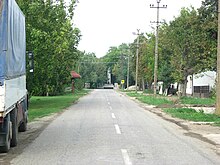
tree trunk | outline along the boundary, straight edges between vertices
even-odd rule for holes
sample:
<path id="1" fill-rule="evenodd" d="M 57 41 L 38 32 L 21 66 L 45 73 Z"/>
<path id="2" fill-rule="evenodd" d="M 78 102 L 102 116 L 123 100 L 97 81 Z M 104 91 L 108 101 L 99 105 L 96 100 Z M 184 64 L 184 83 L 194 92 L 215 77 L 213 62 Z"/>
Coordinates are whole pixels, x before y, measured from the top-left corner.
<path id="1" fill-rule="evenodd" d="M 145 82 L 143 77 L 142 79 L 142 88 L 144 92 L 145 90 Z"/>
<path id="2" fill-rule="evenodd" d="M 152 82 L 147 82 L 147 89 L 150 90 L 152 89 Z"/>
<path id="3" fill-rule="evenodd" d="M 184 76 L 184 80 L 182 88 L 182 96 L 186 96 L 186 92 L 187 84 L 187 76 Z"/>
<path id="4" fill-rule="evenodd" d="M 180 99 L 182 95 L 182 84 L 178 83 L 177 88 L 178 91 L 177 92 L 178 98 Z"/>

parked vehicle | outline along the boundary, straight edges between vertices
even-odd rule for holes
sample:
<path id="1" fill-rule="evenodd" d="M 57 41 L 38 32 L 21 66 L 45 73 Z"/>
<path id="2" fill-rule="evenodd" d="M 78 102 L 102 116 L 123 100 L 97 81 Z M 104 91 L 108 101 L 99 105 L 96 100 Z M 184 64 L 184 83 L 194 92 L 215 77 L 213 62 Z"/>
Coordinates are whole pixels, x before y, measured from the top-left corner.
<path id="1" fill-rule="evenodd" d="M 114 85 L 112 84 L 106 84 L 102 87 L 105 89 L 114 89 Z"/>
<path id="2" fill-rule="evenodd" d="M 7 152 L 12 147 L 16 146 L 18 141 L 18 131 L 26 131 L 27 127 L 28 115 L 28 94 L 26 88 L 26 51 L 25 18 L 22 12 L 17 4 L 14 0 L 0 0 L 0 152 Z"/>

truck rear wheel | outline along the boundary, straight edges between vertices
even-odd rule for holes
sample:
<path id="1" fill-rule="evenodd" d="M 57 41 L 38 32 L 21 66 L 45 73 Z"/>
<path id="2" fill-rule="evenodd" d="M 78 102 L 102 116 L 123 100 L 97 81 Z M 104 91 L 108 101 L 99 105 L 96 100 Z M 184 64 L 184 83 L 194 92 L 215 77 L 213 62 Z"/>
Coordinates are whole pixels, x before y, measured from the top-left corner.
<path id="1" fill-rule="evenodd" d="M 8 114 L 6 118 L 5 116 L 4 127 L 3 125 L 4 133 L 5 134 L 1 134 L 1 139 L 4 144 L 4 145 L 0 147 L 0 152 L 8 152 L 10 148 L 11 138 L 11 126 L 10 115 Z"/>
<path id="2" fill-rule="evenodd" d="M 18 131 L 17 116 L 17 108 L 14 108 L 11 113 L 10 118 L 12 125 L 12 136 L 11 143 L 11 147 L 15 147 L 17 145 L 18 139 Z"/>
<path id="3" fill-rule="evenodd" d="M 19 131 L 20 132 L 25 132 L 27 129 L 27 115 L 26 117 L 25 115 L 24 120 L 20 125 L 18 129 Z"/>

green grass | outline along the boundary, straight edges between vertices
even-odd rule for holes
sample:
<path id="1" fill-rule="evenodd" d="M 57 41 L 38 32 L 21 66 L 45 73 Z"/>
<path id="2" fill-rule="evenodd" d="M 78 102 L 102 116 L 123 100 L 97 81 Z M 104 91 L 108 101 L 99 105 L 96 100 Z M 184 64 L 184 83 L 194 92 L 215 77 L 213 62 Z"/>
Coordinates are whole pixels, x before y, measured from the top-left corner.
<path id="1" fill-rule="evenodd" d="M 138 98 L 141 102 L 151 105 L 161 105 L 168 104 L 172 104 L 172 102 L 166 99 L 161 97 L 162 98 L 159 97 L 149 96 L 146 96 Z"/>
<path id="2" fill-rule="evenodd" d="M 141 97 L 142 95 L 142 94 L 134 92 L 126 92 L 127 95 L 131 97 Z"/>
<path id="3" fill-rule="evenodd" d="M 167 109 L 163 109 L 165 113 L 171 114 L 172 117 L 175 117 L 186 120 L 198 122 L 214 122 L 218 125 L 220 122 L 220 116 L 218 116 L 214 114 L 206 114 L 202 112 L 197 112 L 193 109 L 189 108 L 169 108 Z"/>
<path id="4" fill-rule="evenodd" d="M 145 89 L 145 91 L 144 92 L 148 94 L 153 94 L 154 92 L 154 90 L 152 89 Z"/>
<path id="5" fill-rule="evenodd" d="M 180 99 L 180 103 L 183 104 L 192 104 L 196 105 L 194 104 L 201 105 L 215 105 L 215 100 L 211 98 L 201 98 L 187 97 L 183 97 Z"/>
<path id="6" fill-rule="evenodd" d="M 135 97 L 140 101 L 147 104 L 152 105 L 159 105 L 168 104 L 172 104 L 172 101 L 170 101 L 166 99 L 163 97 L 158 96 L 154 97 L 153 95 L 146 95 L 133 92 L 128 93 L 126 94 L 131 97 Z"/>
<path id="7" fill-rule="evenodd" d="M 40 118 L 45 116 L 52 115 L 50 114 L 61 112 L 63 109 L 68 107 L 79 99 L 79 98 L 88 93 L 88 91 L 84 90 L 80 91 L 76 91 L 74 94 L 70 93 L 60 96 L 51 96 L 47 97 L 39 96 L 32 96 L 30 101 L 29 114 L 28 119 L 29 117 L 29 121 L 32 121 L 36 119 L 36 118 Z"/>

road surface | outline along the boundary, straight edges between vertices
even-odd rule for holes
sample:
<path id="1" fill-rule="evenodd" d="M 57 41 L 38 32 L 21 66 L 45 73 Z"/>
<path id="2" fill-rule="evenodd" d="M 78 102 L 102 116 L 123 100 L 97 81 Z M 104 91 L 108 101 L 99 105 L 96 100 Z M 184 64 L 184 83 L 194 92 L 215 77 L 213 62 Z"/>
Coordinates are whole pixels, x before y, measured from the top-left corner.
<path id="1" fill-rule="evenodd" d="M 23 152 L 11 161 L 11 165 L 163 165 L 205 165 L 220 164 L 220 157 L 212 150 L 208 148 L 208 144 L 193 138 L 184 135 L 185 131 L 173 123 L 166 121 L 152 113 L 142 108 L 136 103 L 125 96 L 113 90 L 95 90 L 88 95 L 80 99 L 78 103 L 70 107 L 63 113 L 49 124 L 41 134 L 30 144 L 23 150 Z"/>

